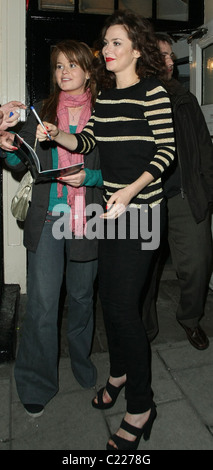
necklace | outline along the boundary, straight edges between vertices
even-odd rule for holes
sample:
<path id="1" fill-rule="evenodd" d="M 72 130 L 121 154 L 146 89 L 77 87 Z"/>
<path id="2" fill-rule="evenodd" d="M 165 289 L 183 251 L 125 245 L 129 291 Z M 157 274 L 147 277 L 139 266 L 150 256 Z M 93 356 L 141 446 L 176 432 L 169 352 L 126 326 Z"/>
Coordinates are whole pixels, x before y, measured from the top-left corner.
<path id="1" fill-rule="evenodd" d="M 75 121 L 76 116 L 80 113 L 83 106 L 79 106 L 81 107 L 77 108 L 77 111 L 73 114 L 70 108 L 69 109 L 69 113 L 71 116 L 71 120 L 74 121 Z"/>

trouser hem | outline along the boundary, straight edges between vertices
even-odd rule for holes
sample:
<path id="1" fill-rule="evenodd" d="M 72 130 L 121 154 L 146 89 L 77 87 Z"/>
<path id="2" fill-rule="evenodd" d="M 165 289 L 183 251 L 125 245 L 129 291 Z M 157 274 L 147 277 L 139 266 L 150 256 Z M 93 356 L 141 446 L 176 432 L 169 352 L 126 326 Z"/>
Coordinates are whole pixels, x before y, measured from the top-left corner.
<path id="1" fill-rule="evenodd" d="M 150 409 L 152 405 L 153 401 L 150 399 L 151 400 L 141 403 L 138 402 L 138 404 L 134 402 L 135 403 L 128 403 L 127 401 L 127 412 L 131 414 L 139 414 L 144 413 Z"/>

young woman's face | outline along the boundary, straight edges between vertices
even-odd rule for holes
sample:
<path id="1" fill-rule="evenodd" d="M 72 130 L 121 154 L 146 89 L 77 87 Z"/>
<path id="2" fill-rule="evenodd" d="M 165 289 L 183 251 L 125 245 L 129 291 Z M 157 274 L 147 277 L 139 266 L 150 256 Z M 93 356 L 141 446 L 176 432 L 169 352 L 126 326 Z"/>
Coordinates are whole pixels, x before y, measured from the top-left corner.
<path id="1" fill-rule="evenodd" d="M 132 48 L 132 43 L 128 36 L 127 32 L 124 26 L 120 25 L 113 25 L 108 28 L 104 40 L 104 45 L 102 49 L 102 53 L 105 61 L 107 70 L 113 72 L 117 74 L 124 72 L 126 73 L 130 72 L 135 71 L 136 65 L 137 60 L 140 55 L 140 53 Z"/>
<path id="2" fill-rule="evenodd" d="M 55 74 L 56 81 L 58 85 L 61 90 L 66 92 L 71 95 L 76 95 L 83 94 L 85 90 L 85 86 L 86 82 L 89 77 L 88 73 L 83 71 L 83 70 L 76 62 L 72 62 L 61 52 L 60 52 L 57 59 Z"/>

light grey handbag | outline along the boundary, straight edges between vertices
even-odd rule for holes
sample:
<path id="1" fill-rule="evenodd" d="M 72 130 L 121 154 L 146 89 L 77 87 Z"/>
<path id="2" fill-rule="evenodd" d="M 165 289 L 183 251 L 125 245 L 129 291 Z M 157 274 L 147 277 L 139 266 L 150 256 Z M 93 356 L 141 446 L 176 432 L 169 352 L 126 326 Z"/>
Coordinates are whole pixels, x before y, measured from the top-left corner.
<path id="1" fill-rule="evenodd" d="M 21 180 L 19 184 L 16 192 L 11 202 L 11 210 L 12 214 L 16 219 L 20 221 L 24 221 L 26 219 L 27 213 L 29 207 L 29 203 L 31 200 L 32 190 L 33 178 L 30 171 L 26 172 L 28 173 L 25 173 Z"/>
<path id="2" fill-rule="evenodd" d="M 11 210 L 12 214 L 16 219 L 20 221 L 24 221 L 26 219 L 27 213 L 31 199 L 32 193 L 32 187 L 34 180 L 30 171 L 27 171 L 22 178 L 19 184 L 16 192 L 11 202 Z M 34 147 L 34 151 L 37 143 L 37 139 L 35 139 Z"/>

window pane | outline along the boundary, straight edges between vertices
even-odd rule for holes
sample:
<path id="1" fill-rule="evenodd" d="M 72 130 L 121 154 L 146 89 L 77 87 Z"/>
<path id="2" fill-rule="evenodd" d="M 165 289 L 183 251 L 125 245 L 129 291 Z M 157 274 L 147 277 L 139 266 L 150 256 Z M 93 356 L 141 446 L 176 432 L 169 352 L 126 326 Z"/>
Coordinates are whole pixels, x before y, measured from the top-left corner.
<path id="1" fill-rule="evenodd" d="M 157 0 L 157 18 L 160 19 L 170 20 L 183 21 L 188 21 L 188 5 L 189 1 L 187 0 Z"/>
<path id="2" fill-rule="evenodd" d="M 152 1 L 150 0 L 119 0 L 119 8 L 122 9 L 130 9 L 134 11 L 135 13 L 139 14 L 144 17 L 149 18 L 153 17 L 152 16 Z"/>
<path id="3" fill-rule="evenodd" d="M 80 0 L 79 3 L 79 12 L 82 13 L 105 14 L 110 14 L 114 12 L 114 0 Z"/>
<path id="4" fill-rule="evenodd" d="M 74 8 L 75 0 L 40 0 L 39 3 L 39 7 L 40 9 L 49 10 L 53 10 L 51 9 L 58 10 L 74 10 Z"/>
<path id="5" fill-rule="evenodd" d="M 202 104 L 205 105 L 209 104 L 213 104 L 213 44 L 212 44 L 207 47 L 203 49 L 203 55 L 202 66 L 203 68 L 202 73 L 203 77 L 202 96 Z"/>
<path id="6" fill-rule="evenodd" d="M 180 81 L 184 87 L 188 90 L 190 89 L 190 70 L 189 63 L 185 63 L 183 64 L 179 64 L 177 65 L 178 73 L 178 81 Z"/>

